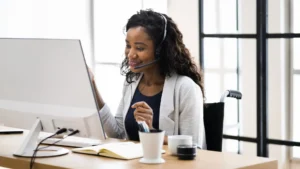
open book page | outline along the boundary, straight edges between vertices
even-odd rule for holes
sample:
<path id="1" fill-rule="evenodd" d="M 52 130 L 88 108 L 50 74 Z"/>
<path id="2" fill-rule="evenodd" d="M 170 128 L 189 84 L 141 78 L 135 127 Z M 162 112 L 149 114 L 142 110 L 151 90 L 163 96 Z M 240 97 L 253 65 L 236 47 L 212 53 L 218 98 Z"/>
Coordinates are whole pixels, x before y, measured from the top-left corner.
<path id="1" fill-rule="evenodd" d="M 82 148 L 76 148 L 71 150 L 74 152 L 90 154 L 91 154 L 109 157 L 123 159 L 130 159 L 139 158 L 143 156 L 143 153 L 142 146 L 140 143 L 126 142 L 119 142 L 117 143 L 111 143 L 95 146 L 88 147 Z"/>

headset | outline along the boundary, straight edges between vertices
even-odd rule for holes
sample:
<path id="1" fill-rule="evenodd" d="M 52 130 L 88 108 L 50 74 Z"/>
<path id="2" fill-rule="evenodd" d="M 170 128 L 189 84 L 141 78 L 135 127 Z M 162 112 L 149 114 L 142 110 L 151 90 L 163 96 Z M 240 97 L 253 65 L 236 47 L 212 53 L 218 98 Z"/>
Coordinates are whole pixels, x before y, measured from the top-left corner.
<path id="1" fill-rule="evenodd" d="M 164 28 L 163 37 L 161 41 L 157 47 L 155 51 L 155 60 L 152 61 L 148 63 L 144 64 L 134 67 L 134 69 L 137 69 L 145 67 L 153 64 L 159 61 L 160 59 L 160 54 L 162 46 L 163 43 L 166 37 L 167 31 L 167 21 L 166 17 L 162 14 L 159 13 L 159 14 L 164 21 Z"/>

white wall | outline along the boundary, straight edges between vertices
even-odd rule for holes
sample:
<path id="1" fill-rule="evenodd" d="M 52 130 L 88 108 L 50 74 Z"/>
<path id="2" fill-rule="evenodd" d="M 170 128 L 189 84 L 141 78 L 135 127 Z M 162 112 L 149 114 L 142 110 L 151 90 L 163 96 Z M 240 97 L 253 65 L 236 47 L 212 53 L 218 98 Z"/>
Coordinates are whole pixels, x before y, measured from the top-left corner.
<path id="1" fill-rule="evenodd" d="M 91 0 L 0 0 L 0 37 L 15 38 L 52 38 L 65 39 L 63 38 L 72 39 L 81 39 L 83 46 L 86 58 L 90 61 L 92 51 L 91 48 L 91 7 Z"/>
<path id="2" fill-rule="evenodd" d="M 188 49 L 190 50 L 192 57 L 194 57 L 196 62 L 199 64 L 199 23 L 198 14 L 199 16 L 198 9 L 198 0 L 190 0 L 186 1 L 182 0 L 168 0 L 168 13 L 167 13 L 177 24 L 179 28 L 183 35 L 183 40 Z"/>
<path id="3" fill-rule="evenodd" d="M 289 90 L 290 86 L 289 79 L 289 50 L 288 46 L 289 41 L 284 39 L 276 39 L 272 40 L 269 40 L 269 90 L 271 91 L 269 94 L 269 138 L 285 140 L 289 140 L 289 113 L 290 115 L 289 108 Z M 284 33 L 288 32 L 289 27 L 288 14 L 289 10 L 288 9 L 288 4 L 286 0 L 276 0 L 269 2 L 269 33 Z M 279 159 L 279 166 L 283 168 L 289 168 L 289 160 L 290 156 L 289 151 L 289 147 L 284 146 L 280 146 L 270 145 L 270 156 Z"/>

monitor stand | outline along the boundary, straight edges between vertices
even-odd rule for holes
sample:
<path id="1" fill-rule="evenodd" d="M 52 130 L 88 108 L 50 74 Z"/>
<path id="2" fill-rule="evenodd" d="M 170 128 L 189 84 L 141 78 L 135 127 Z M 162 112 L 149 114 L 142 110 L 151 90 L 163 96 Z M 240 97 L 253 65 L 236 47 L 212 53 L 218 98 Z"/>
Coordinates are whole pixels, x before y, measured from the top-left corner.
<path id="1" fill-rule="evenodd" d="M 16 152 L 13 154 L 14 156 L 25 157 L 32 157 L 38 143 L 38 136 L 42 129 L 42 124 L 40 119 L 37 119 L 28 134 L 23 141 L 23 142 Z M 36 156 L 37 157 L 51 157 L 64 155 L 69 153 L 69 150 L 64 148 L 49 146 L 51 147 L 44 148 L 42 149 L 37 151 Z"/>

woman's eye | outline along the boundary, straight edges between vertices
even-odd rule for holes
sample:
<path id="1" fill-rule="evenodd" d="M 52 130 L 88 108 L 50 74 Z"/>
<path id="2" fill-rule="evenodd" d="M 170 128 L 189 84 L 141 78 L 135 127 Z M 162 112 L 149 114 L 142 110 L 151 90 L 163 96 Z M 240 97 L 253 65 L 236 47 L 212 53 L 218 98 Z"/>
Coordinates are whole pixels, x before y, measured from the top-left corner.
<path id="1" fill-rule="evenodd" d="M 138 52 L 139 51 L 143 51 L 144 49 L 145 48 L 137 47 Z"/>

